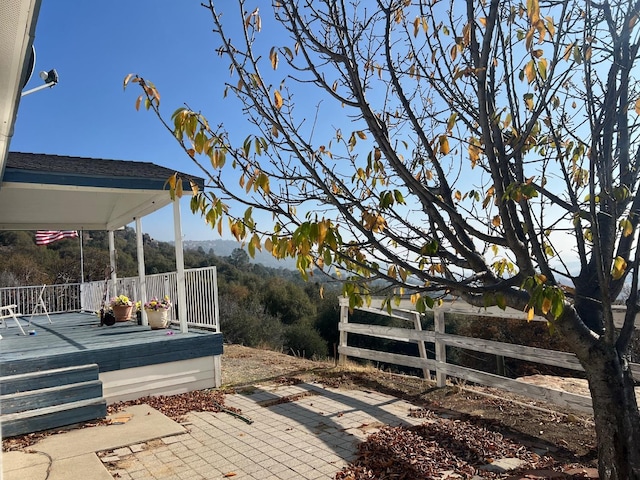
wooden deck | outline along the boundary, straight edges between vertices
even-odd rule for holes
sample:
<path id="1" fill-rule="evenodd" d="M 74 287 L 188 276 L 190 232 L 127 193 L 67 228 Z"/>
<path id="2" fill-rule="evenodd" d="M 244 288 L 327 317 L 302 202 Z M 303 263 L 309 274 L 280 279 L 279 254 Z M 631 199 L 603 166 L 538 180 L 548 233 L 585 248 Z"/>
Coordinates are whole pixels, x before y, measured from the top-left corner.
<path id="1" fill-rule="evenodd" d="M 104 390 L 104 395 L 108 402 L 135 398 L 149 394 L 166 394 L 203 388 L 220 386 L 220 356 L 223 350 L 222 334 L 199 330 L 181 333 L 176 329 L 153 330 L 145 326 L 138 326 L 135 321 L 117 323 L 113 326 L 99 326 L 99 318 L 94 315 L 81 313 L 51 314 L 52 325 L 48 323 L 46 316 L 34 316 L 31 326 L 27 327 L 29 317 L 22 317 L 23 329 L 35 333 L 23 336 L 12 320 L 0 328 L 0 377 L 97 363 Z"/>

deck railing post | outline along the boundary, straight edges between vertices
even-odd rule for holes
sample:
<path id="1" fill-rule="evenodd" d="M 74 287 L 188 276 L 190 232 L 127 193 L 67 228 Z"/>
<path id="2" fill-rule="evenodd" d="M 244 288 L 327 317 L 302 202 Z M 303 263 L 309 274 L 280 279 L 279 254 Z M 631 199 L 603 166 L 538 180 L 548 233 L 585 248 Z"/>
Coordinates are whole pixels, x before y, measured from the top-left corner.
<path id="1" fill-rule="evenodd" d="M 440 308 L 434 308 L 435 349 L 436 363 L 446 363 L 446 345 L 441 341 L 440 336 L 445 333 L 445 320 L 444 311 Z M 446 384 L 446 373 L 442 371 L 436 366 L 436 381 L 438 387 L 444 387 Z"/>
<path id="2" fill-rule="evenodd" d="M 109 296 L 112 297 L 117 296 L 117 284 L 116 261 L 116 255 L 115 244 L 114 231 L 109 229 L 108 233 L 109 249 L 110 267 L 111 291 Z"/>
<path id="3" fill-rule="evenodd" d="M 347 334 L 346 327 L 348 323 L 349 307 L 348 302 L 349 300 L 345 298 L 340 298 L 340 311 L 339 334 L 339 350 L 338 348 L 339 356 L 339 364 L 344 365 L 348 356 L 340 352 L 341 347 L 347 347 Z"/>
<path id="4" fill-rule="evenodd" d="M 136 244 L 138 264 L 138 276 L 139 280 L 137 292 L 138 299 L 140 302 L 140 313 L 142 325 L 148 325 L 148 321 L 144 305 L 147 301 L 147 294 L 146 277 L 144 256 L 143 235 L 142 225 L 140 217 L 136 217 L 135 221 L 136 229 Z"/>
<path id="5" fill-rule="evenodd" d="M 188 333 L 187 319 L 186 292 L 183 245 L 182 236 L 180 210 L 180 200 L 176 198 L 173 202 L 175 248 L 176 264 L 177 301 L 177 307 L 181 333 Z"/>

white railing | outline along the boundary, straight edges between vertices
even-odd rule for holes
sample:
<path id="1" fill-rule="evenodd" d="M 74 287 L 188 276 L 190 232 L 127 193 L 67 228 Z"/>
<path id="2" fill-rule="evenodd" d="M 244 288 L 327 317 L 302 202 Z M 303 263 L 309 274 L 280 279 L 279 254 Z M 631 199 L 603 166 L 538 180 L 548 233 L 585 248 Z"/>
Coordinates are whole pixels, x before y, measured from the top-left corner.
<path id="1" fill-rule="evenodd" d="M 45 285 L 43 291 L 43 285 L 18 287 L 6 287 L 0 288 L 0 305 L 17 305 L 16 311 L 24 315 L 31 314 L 38 302 L 41 292 L 43 300 L 49 313 L 58 313 L 80 311 L 81 307 L 80 283 L 74 283 L 72 284 L 65 284 Z"/>
<path id="2" fill-rule="evenodd" d="M 447 359 L 447 347 L 480 352 L 578 371 L 584 371 L 574 354 L 558 351 L 450 334 L 445 333 L 445 316 L 449 313 L 482 317 L 482 322 L 497 318 L 516 318 L 526 322 L 526 314 L 512 310 L 504 312 L 496 308 L 480 310 L 462 302 L 437 307 L 430 312 L 433 316 L 433 331 L 421 329 L 424 316 L 417 312 L 409 301 L 404 301 L 389 312 L 381 308 L 382 302 L 378 299 L 373 301 L 370 306 L 358 308 L 369 313 L 406 321 L 407 328 L 359 323 L 349 323 L 349 299 L 340 299 L 341 310 L 339 327 L 340 341 L 338 351 L 341 362 L 351 357 L 372 361 L 421 369 L 426 378 L 431 377 L 430 372 L 435 370 L 437 386 L 445 386 L 447 377 L 454 377 L 478 384 L 500 388 L 530 397 L 584 411 L 591 411 L 591 398 L 553 389 L 546 388 L 503 376 L 449 363 Z M 355 334 L 370 337 L 418 344 L 417 356 L 413 356 L 350 346 L 347 334 Z M 630 363 L 634 378 L 640 378 L 640 364 Z M 428 358 L 425 344 L 434 345 L 432 358 Z"/>
<path id="3" fill-rule="evenodd" d="M 116 294 L 124 294 L 134 301 L 140 298 L 139 277 L 117 278 L 116 288 L 114 289 L 111 280 L 73 284 L 47 285 L 42 296 L 48 313 L 59 313 L 83 311 L 96 312 L 102 308 L 106 298 L 110 298 Z M 216 267 L 185 269 L 187 325 L 211 329 L 219 333 L 220 327 L 218 308 L 218 295 Z M 146 300 L 154 297 L 161 298 L 168 295 L 174 305 L 170 311 L 173 323 L 178 321 L 177 276 L 176 272 L 146 275 Z M 42 290 L 41 286 L 8 287 L 0 288 L 0 305 L 18 304 L 17 311 L 25 315 L 32 313 Z"/>

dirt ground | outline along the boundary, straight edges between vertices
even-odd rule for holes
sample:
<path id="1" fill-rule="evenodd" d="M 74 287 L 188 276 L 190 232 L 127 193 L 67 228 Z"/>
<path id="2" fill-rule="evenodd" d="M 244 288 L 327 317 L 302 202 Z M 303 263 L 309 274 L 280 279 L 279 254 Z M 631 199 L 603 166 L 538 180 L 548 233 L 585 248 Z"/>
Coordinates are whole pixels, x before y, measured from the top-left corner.
<path id="1" fill-rule="evenodd" d="M 432 411 L 458 415 L 462 419 L 475 421 L 483 425 L 499 430 L 522 443 L 548 452 L 562 461 L 596 465 L 595 432 L 592 416 L 564 410 L 559 407 L 495 389 L 485 388 L 459 383 L 443 388 L 437 388 L 433 382 L 413 377 L 388 373 L 371 368 L 365 368 L 350 364 L 343 368 L 329 362 L 316 362 L 284 355 L 273 351 L 249 348 L 237 345 L 226 345 L 222 362 L 223 376 L 223 387 L 241 390 L 241 386 L 277 380 L 281 377 L 293 377 L 308 381 L 316 381 L 332 387 L 375 390 L 404 398 Z M 533 383 L 585 394 L 584 385 L 581 381 L 536 375 L 529 380 Z"/>

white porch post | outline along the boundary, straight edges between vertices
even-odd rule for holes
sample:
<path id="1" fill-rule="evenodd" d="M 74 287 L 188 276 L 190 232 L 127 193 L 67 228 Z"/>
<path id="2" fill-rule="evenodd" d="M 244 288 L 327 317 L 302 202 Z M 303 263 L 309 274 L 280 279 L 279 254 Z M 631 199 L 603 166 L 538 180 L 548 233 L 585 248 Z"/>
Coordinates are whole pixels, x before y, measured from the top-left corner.
<path id="1" fill-rule="evenodd" d="M 180 203 L 179 197 L 173 201 L 174 225 L 175 248 L 177 281 L 177 295 L 178 313 L 180 324 L 180 329 L 181 333 L 187 333 L 188 330 L 187 323 L 186 293 L 185 280 L 183 247 L 181 226 Z"/>
<path id="2" fill-rule="evenodd" d="M 136 241 L 138 265 L 139 287 L 139 291 L 138 293 L 141 306 L 141 316 L 143 325 L 148 325 L 148 321 L 146 313 L 143 307 L 147 300 L 146 295 L 146 278 L 144 257 L 143 238 L 143 234 L 141 220 L 139 217 L 135 217 L 136 231 Z"/>
<path id="3" fill-rule="evenodd" d="M 115 246 L 114 231 L 109 229 L 108 233 L 109 247 L 110 268 L 112 289 L 111 296 L 117 296 L 117 284 L 116 261 L 116 255 Z"/>

